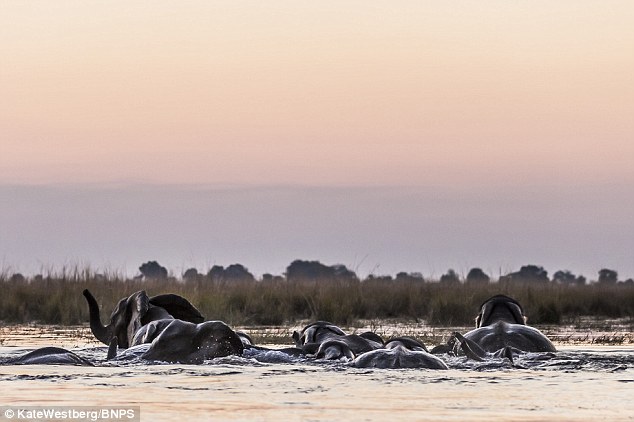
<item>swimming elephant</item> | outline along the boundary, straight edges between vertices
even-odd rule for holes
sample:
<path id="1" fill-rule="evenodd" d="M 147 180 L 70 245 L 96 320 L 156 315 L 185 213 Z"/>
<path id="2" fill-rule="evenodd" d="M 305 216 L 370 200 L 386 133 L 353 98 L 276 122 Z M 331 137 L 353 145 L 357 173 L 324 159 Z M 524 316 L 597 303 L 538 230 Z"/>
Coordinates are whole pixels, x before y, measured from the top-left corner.
<path id="1" fill-rule="evenodd" d="M 241 355 L 245 349 L 240 336 L 222 321 L 208 321 L 197 324 L 177 319 L 171 320 L 161 320 L 153 321 L 143 327 L 145 333 L 143 339 L 135 339 L 138 344 L 145 343 L 151 343 L 149 349 L 141 355 L 141 359 L 174 363 L 199 364 L 208 359 L 233 355 Z"/>
<path id="2" fill-rule="evenodd" d="M 301 347 L 309 343 L 319 343 L 333 336 L 342 336 L 346 334 L 337 326 L 327 321 L 317 321 L 307 325 L 299 332 L 294 330 L 292 337 L 298 347 Z"/>
<path id="3" fill-rule="evenodd" d="M 127 298 L 121 299 L 113 311 L 110 318 L 110 324 L 104 326 L 101 321 L 99 307 L 93 295 L 86 289 L 83 294 L 87 301 L 89 309 L 91 331 L 98 340 L 109 345 L 116 339 L 116 346 L 123 348 L 129 347 L 136 332 L 143 326 L 152 321 L 166 319 L 179 319 L 194 323 L 200 323 L 204 321 L 204 317 L 200 313 L 191 303 L 182 297 L 174 294 L 165 294 L 149 298 L 144 290 L 134 293 Z"/>
<path id="4" fill-rule="evenodd" d="M 236 333 L 240 338 L 242 342 L 244 347 L 247 348 L 253 346 L 255 346 L 255 343 L 251 337 L 246 333 L 242 331 L 236 331 Z"/>
<path id="5" fill-rule="evenodd" d="M 526 325 L 526 318 L 520 304 L 514 299 L 504 295 L 497 295 L 490 298 L 481 305 L 480 312 L 476 318 L 476 328 L 460 337 L 454 346 L 454 353 L 464 353 L 471 357 L 475 354 L 485 358 L 487 353 L 499 354 L 505 356 L 520 352 L 553 352 L 557 351 L 552 343 L 545 335 L 535 328 Z"/>
<path id="6" fill-rule="evenodd" d="M 133 338 L 130 347 L 138 346 L 142 344 L 153 343 L 156 338 L 167 328 L 171 326 L 174 320 L 164 319 L 150 322 L 139 329 Z M 305 354 L 302 349 L 294 347 L 290 347 L 279 349 L 272 349 L 256 345 L 247 333 L 236 331 L 235 333 L 242 343 L 243 350 L 250 350 L 258 352 L 278 352 L 290 357 L 300 357 Z M 116 348 L 111 347 L 108 353 L 108 360 L 113 359 L 116 355 Z M 241 354 L 242 352 L 235 351 L 229 354 Z M 139 357 L 146 358 L 148 357 L 143 355 Z M 206 358 L 208 359 L 215 357 L 211 356 Z M 169 329 L 173 330 L 174 326 Z"/>
<path id="7" fill-rule="evenodd" d="M 30 352 L 18 357 L 13 357 L 0 362 L 4 365 L 34 365 L 38 364 L 53 365 L 66 365 L 89 366 L 94 366 L 93 363 L 84 358 L 83 358 L 68 350 L 57 347 L 44 347 Z"/>
<path id="8" fill-rule="evenodd" d="M 360 354 L 383 347 L 383 340 L 377 335 L 370 332 L 359 334 L 347 334 L 337 326 L 329 322 L 323 321 L 317 321 L 306 326 L 299 332 L 295 331 L 293 334 L 293 339 L 298 347 L 308 354 L 317 354 L 322 344 L 329 341 L 337 341 L 345 343 L 355 356 Z"/>
<path id="9" fill-rule="evenodd" d="M 318 349 L 314 356 L 318 359 L 333 360 L 339 360 L 343 359 L 350 360 L 354 360 L 355 356 L 350 347 L 346 342 L 339 340 L 327 340 L 319 345 Z"/>
<path id="10" fill-rule="evenodd" d="M 252 338 L 247 334 L 241 331 L 236 331 L 237 334 L 240 338 L 243 344 L 245 350 L 250 350 L 256 352 L 276 352 L 281 353 L 290 357 L 301 357 L 305 355 L 303 349 L 295 347 L 287 347 L 279 349 L 273 349 L 256 345 Z"/>
<path id="11" fill-rule="evenodd" d="M 141 344 L 152 343 L 154 339 L 158 337 L 175 319 L 173 318 L 169 318 L 165 319 L 162 319 L 151 321 L 141 327 L 137 330 L 129 344 L 130 347 L 136 346 Z"/>
<path id="12" fill-rule="evenodd" d="M 401 337 L 390 340 L 386 343 L 385 348 L 373 350 L 362 354 L 356 357 L 352 363 L 353 366 L 361 368 L 376 368 L 389 369 L 412 368 L 439 369 L 448 369 L 447 365 L 439 358 L 429 353 L 424 345 L 416 340 L 408 337 Z"/>

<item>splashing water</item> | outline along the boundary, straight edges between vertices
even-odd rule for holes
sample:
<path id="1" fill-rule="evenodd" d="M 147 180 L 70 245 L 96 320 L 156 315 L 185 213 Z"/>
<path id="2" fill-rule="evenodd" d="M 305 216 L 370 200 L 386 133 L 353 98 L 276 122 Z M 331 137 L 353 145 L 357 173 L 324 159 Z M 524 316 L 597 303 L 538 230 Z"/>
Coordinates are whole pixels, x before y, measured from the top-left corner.
<path id="1" fill-rule="evenodd" d="M 73 352 L 96 363 L 95 367 L 35 365 L 31 366 L 0 366 L 0 396 L 5 405 L 42 405 L 141 406 L 142 420 L 351 420 L 514 420 L 633 420 L 634 406 L 631 397 L 634 385 L 634 346 L 558 345 L 558 353 L 531 353 L 520 355 L 512 363 L 507 359 L 493 359 L 482 362 L 469 361 L 465 357 L 439 356 L 450 366 L 448 371 L 417 369 L 355 369 L 346 361 L 327 362 L 288 356 L 279 352 L 249 350 L 242 356 L 233 356 L 206 361 L 203 365 L 148 364 L 139 360 L 145 345 L 120 353 L 119 360 L 106 362 L 107 348 L 75 339 Z M 29 347 L 28 337 L 17 347 L 4 344 L 0 349 L 2 357 L 16 356 L 42 345 L 37 340 Z"/>

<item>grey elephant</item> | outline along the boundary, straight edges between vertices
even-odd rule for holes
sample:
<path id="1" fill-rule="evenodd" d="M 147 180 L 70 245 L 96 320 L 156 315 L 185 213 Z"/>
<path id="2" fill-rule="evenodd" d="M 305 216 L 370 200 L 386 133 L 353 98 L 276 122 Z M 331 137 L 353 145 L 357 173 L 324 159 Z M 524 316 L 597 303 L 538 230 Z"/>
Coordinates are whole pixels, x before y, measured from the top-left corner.
<path id="1" fill-rule="evenodd" d="M 485 301 L 480 308 L 480 312 L 476 318 L 476 328 L 463 335 L 455 335 L 457 340 L 454 345 L 454 352 L 463 353 L 474 359 L 483 359 L 490 356 L 505 356 L 511 359 L 514 354 L 525 352 L 555 352 L 556 348 L 548 338 L 536 328 L 526 325 L 526 318 L 521 305 L 514 299 L 504 295 L 496 295 Z"/>
<path id="2" fill-rule="evenodd" d="M 249 335 L 245 333 L 240 331 L 235 331 L 240 338 L 243 344 L 245 352 L 247 350 L 252 351 L 257 357 L 259 352 L 275 352 L 290 357 L 301 357 L 305 355 L 303 349 L 296 347 L 286 347 L 278 349 L 273 349 L 257 345 Z"/>
<path id="3" fill-rule="evenodd" d="M 1 361 L 0 364 L 5 365 L 66 365 L 89 366 L 94 366 L 93 363 L 86 359 L 81 357 L 70 351 L 59 347 L 43 347 L 20 356 L 7 359 Z"/>
<path id="4" fill-rule="evenodd" d="M 317 359 L 332 360 L 347 360 L 351 361 L 355 359 L 355 356 L 350 347 L 346 342 L 339 340 L 335 339 L 331 339 L 323 342 L 319 346 L 318 350 L 314 355 Z"/>
<path id="5" fill-rule="evenodd" d="M 338 326 L 326 321 L 317 321 L 307 325 L 300 331 L 294 331 L 292 337 L 297 347 L 301 347 L 306 344 L 315 343 L 320 343 L 334 336 L 342 336 L 347 335 Z"/>
<path id="6" fill-rule="evenodd" d="M 244 350 L 244 345 L 239 335 L 223 322 L 219 321 L 208 321 L 197 324 L 177 319 L 165 319 L 151 322 L 143 327 L 133 339 L 133 346 L 145 343 L 150 343 L 149 349 L 141 355 L 141 359 L 174 363 L 200 364 L 205 360 L 232 355 L 241 355 Z"/>
<path id="7" fill-rule="evenodd" d="M 200 323 L 204 321 L 204 317 L 200 313 L 191 303 L 182 297 L 174 294 L 165 294 L 149 298 L 145 291 L 140 291 L 120 300 L 111 315 L 109 324 L 105 326 L 101 323 L 99 306 L 90 291 L 86 289 L 83 293 L 89 308 L 91 331 L 98 340 L 105 344 L 120 348 L 128 348 L 131 344 L 135 334 L 142 327 L 153 321 L 166 319 L 170 320 L 177 319 L 194 323 Z"/>
<path id="8" fill-rule="evenodd" d="M 331 341 L 336 341 L 346 344 L 354 355 L 360 354 L 383 347 L 383 342 L 381 338 L 374 333 L 368 332 L 360 334 L 347 334 L 337 326 L 327 321 L 318 321 L 310 324 L 303 328 L 300 332 L 295 331 L 292 336 L 297 347 L 302 349 L 307 354 L 318 354 L 321 347 L 324 343 Z M 322 356 L 326 355 L 322 349 Z M 334 355 L 328 354 L 328 356 L 336 356 Z M 332 345 L 336 346 L 336 342 Z"/>
<path id="9" fill-rule="evenodd" d="M 439 358 L 429 353 L 427 349 L 423 344 L 412 338 L 408 337 L 400 337 L 391 340 L 386 343 L 385 348 L 373 350 L 362 354 L 356 357 L 352 363 L 353 366 L 361 368 L 371 368 L 394 369 L 407 368 L 442 369 L 448 369 L 447 365 Z"/>

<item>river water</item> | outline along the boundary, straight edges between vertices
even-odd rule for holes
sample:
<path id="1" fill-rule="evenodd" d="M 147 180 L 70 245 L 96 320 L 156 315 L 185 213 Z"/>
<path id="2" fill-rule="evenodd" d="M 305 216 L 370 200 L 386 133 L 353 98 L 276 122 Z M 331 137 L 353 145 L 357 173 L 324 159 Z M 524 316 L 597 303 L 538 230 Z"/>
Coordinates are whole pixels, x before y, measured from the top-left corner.
<path id="1" fill-rule="evenodd" d="M 526 354 L 512 363 L 499 358 L 485 363 L 468 361 L 463 357 L 442 356 L 450 368 L 446 371 L 415 369 L 361 369 L 349 367 L 345 362 L 320 362 L 303 359 L 283 359 L 276 353 L 254 353 L 241 357 L 230 357 L 209 361 L 202 365 L 147 365 L 135 361 L 114 363 L 105 361 L 106 349 L 87 337 L 85 328 L 75 330 L 46 328 L 37 330 L 4 327 L 0 332 L 0 356 L 14 356 L 44 345 L 63 346 L 100 363 L 94 367 L 38 365 L 26 366 L 0 366 L 0 406 L 140 406 L 142 421 L 205 420 L 275 421 L 394 420 L 482 421 L 501 420 L 588 420 L 634 420 L 634 345 L 557 344 L 559 352 L 552 354 Z"/>

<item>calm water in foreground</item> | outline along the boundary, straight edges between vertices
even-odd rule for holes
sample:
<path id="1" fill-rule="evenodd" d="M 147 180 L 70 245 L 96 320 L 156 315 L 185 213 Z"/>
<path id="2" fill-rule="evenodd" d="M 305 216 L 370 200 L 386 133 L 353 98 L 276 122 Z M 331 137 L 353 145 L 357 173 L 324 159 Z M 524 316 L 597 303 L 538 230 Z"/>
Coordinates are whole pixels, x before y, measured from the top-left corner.
<path id="1" fill-rule="evenodd" d="M 124 363 L 104 363 L 94 367 L 56 366 L 0 366 L 0 405 L 140 406 L 142 421 L 205 420 L 329 420 L 440 420 L 444 421 L 539 420 L 634 420 L 634 344 L 620 346 L 558 345 L 560 351 L 553 355 L 527 354 L 511 365 L 508 361 L 494 360 L 485 364 L 467 361 L 461 357 L 444 357 L 450 371 L 355 369 L 342 362 L 328 363 L 305 360 L 289 361 L 274 353 L 217 359 L 202 365 L 147 365 L 132 361 Z M 0 357 L 12 356 L 47 344 L 72 348 L 77 354 L 102 362 L 107 350 L 85 337 L 86 330 L 49 329 L 37 331 L 5 326 L 0 332 Z"/>

